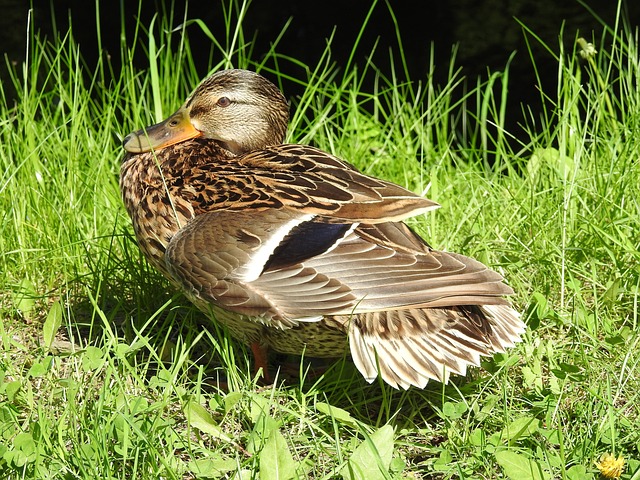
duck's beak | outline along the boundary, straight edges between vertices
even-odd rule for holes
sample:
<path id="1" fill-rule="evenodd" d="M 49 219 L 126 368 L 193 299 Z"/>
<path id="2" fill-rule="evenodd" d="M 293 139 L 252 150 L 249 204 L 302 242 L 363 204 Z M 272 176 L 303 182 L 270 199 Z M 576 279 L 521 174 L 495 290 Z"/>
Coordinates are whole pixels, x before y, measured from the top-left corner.
<path id="1" fill-rule="evenodd" d="M 196 129 L 190 121 L 188 111 L 181 107 L 179 110 L 162 122 L 142 129 L 132 133 L 123 139 L 123 148 L 129 152 L 136 153 L 146 152 L 152 150 L 157 150 L 180 142 L 203 135 L 200 131 Z"/>

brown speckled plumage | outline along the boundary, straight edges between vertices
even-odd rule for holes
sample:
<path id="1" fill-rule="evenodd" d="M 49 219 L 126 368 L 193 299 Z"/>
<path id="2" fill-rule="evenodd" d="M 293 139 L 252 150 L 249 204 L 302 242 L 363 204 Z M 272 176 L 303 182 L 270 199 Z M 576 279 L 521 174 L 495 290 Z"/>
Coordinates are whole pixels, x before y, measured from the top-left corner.
<path id="1" fill-rule="evenodd" d="M 361 174 L 344 161 L 310 146 L 282 144 L 288 116 L 286 100 L 270 82 L 251 72 L 233 70 L 216 73 L 204 82 L 178 111 L 163 123 L 129 135 L 123 144 L 129 152 L 123 160 L 120 185 L 140 247 L 151 263 L 187 294 L 197 306 L 227 326 L 232 335 L 243 342 L 293 354 L 336 358 L 349 349 L 358 369 L 371 382 L 379 373 L 389 385 L 406 388 L 411 385 L 424 387 L 429 379 L 447 380 L 450 372 L 464 374 L 468 365 L 479 365 L 480 356 L 502 351 L 518 340 L 525 327 L 503 296 L 513 293 L 500 276 L 475 260 L 457 254 L 434 251 L 401 221 L 434 208 L 438 205 L 391 183 Z"/>

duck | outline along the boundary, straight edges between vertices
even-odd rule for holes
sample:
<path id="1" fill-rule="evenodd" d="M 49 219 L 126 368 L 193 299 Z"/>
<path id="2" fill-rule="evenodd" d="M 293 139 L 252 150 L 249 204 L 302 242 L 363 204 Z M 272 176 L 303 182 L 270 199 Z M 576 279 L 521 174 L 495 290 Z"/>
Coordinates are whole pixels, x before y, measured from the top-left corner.
<path id="1" fill-rule="evenodd" d="M 451 374 L 465 375 L 469 366 L 479 366 L 481 358 L 503 352 L 521 340 L 526 326 L 507 298 L 514 293 L 500 274 L 468 256 L 434 249 L 403 221 L 436 209 L 440 205 L 394 183 L 363 174 L 346 161 L 310 145 L 284 144 L 289 120 L 289 102 L 280 90 L 261 74 L 241 69 L 218 70 L 203 81 L 177 111 L 161 122 L 125 136 L 119 188 L 140 248 L 146 259 L 203 312 L 225 327 L 231 336 L 252 348 L 256 367 L 266 370 L 268 352 L 334 359 L 349 353 L 356 368 L 370 384 L 378 377 L 395 389 L 424 388 L 430 380 L 446 383 Z"/>

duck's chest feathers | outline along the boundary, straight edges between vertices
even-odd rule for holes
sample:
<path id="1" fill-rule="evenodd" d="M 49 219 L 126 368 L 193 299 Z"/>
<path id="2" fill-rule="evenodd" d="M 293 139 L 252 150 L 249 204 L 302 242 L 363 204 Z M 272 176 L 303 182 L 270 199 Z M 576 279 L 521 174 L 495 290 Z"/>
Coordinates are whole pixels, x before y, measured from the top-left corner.
<path id="1" fill-rule="evenodd" d="M 164 254 L 167 246 L 172 237 L 194 217 L 194 211 L 190 202 L 181 196 L 181 188 L 184 184 L 183 176 L 175 169 L 179 166 L 174 159 L 161 155 L 155 156 L 150 153 L 126 156 L 121 167 L 120 185 L 123 201 L 131 219 L 140 248 L 153 265 L 165 273 Z"/>

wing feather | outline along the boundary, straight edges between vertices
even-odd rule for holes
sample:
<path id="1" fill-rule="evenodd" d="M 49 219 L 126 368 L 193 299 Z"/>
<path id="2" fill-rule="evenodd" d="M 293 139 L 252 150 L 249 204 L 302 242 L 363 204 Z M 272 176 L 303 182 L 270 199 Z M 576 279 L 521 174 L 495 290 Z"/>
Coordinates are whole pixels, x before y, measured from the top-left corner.
<path id="1" fill-rule="evenodd" d="M 218 210 L 245 211 L 249 209 L 269 209 L 292 208 L 301 213 L 325 216 L 325 221 L 338 223 L 359 222 L 376 223 L 407 218 L 437 208 L 438 204 L 393 183 L 367 176 L 359 172 L 346 162 L 313 147 L 300 145 L 275 145 L 239 156 L 231 156 L 215 142 L 206 139 L 196 138 L 160 151 L 166 187 L 172 196 L 189 201 L 197 214 Z M 191 181 L 187 184 L 182 181 L 184 171 L 190 172 Z M 151 155 L 145 153 L 138 156 L 146 159 Z"/>
<path id="2" fill-rule="evenodd" d="M 379 374 L 385 382 L 401 389 L 413 385 L 423 388 L 430 379 L 446 382 L 450 373 L 465 374 L 468 365 L 479 365 L 481 356 L 503 351 L 519 340 L 525 328 L 517 312 L 507 305 L 493 306 L 463 306 L 440 309 L 434 308 L 373 312 L 359 315 L 351 320 L 349 333 L 351 353 L 357 368 L 368 381 L 372 382 Z M 394 331 L 389 324 L 403 327 Z"/>

